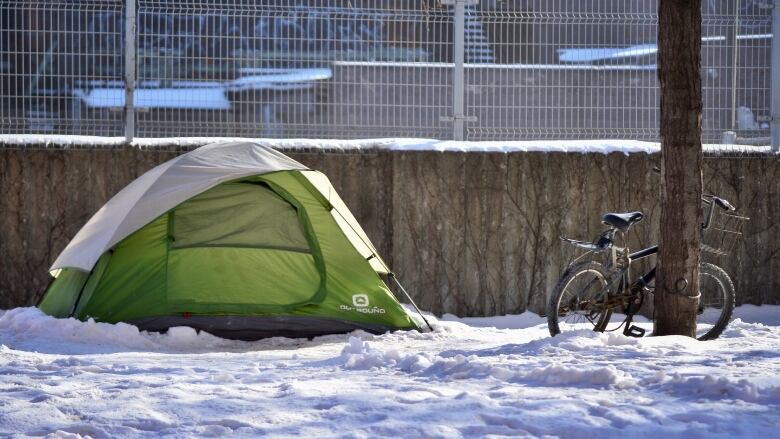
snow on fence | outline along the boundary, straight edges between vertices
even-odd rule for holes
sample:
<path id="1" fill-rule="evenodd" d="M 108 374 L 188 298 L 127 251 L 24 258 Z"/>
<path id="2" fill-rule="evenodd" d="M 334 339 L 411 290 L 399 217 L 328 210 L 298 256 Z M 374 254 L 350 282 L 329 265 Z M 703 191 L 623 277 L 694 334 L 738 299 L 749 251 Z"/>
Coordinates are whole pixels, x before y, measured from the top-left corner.
<path id="1" fill-rule="evenodd" d="M 604 0 L 555 1 L 371 0 L 232 0 L 171 2 L 159 0 L 90 0 L 35 2 L 4 0 L 0 29 L 0 132 L 66 134 L 138 137 L 213 136 L 308 138 L 424 137 L 475 140 L 508 140 L 608 138 L 658 140 L 658 88 L 655 69 L 656 1 L 617 2 Z M 703 1 L 704 134 L 706 142 L 769 144 L 771 11 L 766 0 Z"/>

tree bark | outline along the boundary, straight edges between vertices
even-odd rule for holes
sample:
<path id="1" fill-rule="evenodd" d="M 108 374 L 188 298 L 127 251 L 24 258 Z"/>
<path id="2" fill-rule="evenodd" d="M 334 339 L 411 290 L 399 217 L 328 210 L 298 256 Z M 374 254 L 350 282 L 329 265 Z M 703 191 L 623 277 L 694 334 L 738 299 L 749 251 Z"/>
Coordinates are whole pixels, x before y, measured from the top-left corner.
<path id="1" fill-rule="evenodd" d="M 699 269 L 702 214 L 701 204 L 702 186 L 702 157 L 701 132 L 702 99 L 700 70 L 701 58 L 701 0 L 660 0 L 658 18 L 658 71 L 661 95 L 660 102 L 661 166 L 662 171 L 660 236 L 655 298 L 655 335 L 682 335 L 695 337 L 699 284 Z"/>

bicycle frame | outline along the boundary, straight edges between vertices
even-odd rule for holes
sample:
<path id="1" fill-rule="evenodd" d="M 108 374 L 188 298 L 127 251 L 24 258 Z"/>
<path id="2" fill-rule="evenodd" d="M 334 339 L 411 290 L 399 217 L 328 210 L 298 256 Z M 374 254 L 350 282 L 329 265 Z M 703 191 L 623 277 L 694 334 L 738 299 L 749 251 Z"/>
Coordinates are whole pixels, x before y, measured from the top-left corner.
<path id="1" fill-rule="evenodd" d="M 657 254 L 659 248 L 656 244 L 656 246 L 649 247 L 631 254 L 628 256 L 631 262 L 642 259 Z M 646 273 L 635 282 L 635 284 L 640 284 L 641 287 L 645 287 L 651 282 L 655 279 L 656 271 L 656 267 L 653 267 L 650 271 Z"/>
<path id="2" fill-rule="evenodd" d="M 609 227 L 590 242 L 561 237 L 565 241 L 584 251 L 574 257 L 549 296 L 547 309 L 548 327 L 552 336 L 561 333 L 560 319 L 572 316 L 573 323 L 582 316 L 593 325 L 593 330 L 598 332 L 615 331 L 622 327 L 625 336 L 642 337 L 646 330 L 638 325 L 632 325 L 633 317 L 639 313 L 646 299 L 652 300 L 657 269 L 653 260 L 648 263 L 648 271 L 636 277 L 632 272 L 632 264 L 658 254 L 660 246 L 656 245 L 632 252 L 629 248 L 629 232 L 632 226 L 643 219 L 642 212 L 605 213 L 601 221 Z M 706 323 L 697 339 L 706 340 L 717 338 L 724 330 L 734 309 L 735 291 L 732 280 L 723 269 L 712 263 L 701 261 L 699 279 L 705 279 L 706 300 L 702 295 L 702 287 L 695 298 L 700 298 L 696 317 L 698 325 L 700 318 Z M 737 210 L 727 201 L 706 193 L 702 198 L 703 207 L 701 251 L 716 256 L 728 255 L 740 236 L 742 227 L 749 218 L 733 213 Z M 625 318 L 619 326 L 608 329 L 613 313 L 625 314 Z"/>
<path id="3" fill-rule="evenodd" d="M 702 225 L 702 230 L 707 230 L 711 226 L 715 208 L 716 205 L 724 210 L 731 211 L 736 209 L 726 200 L 713 195 L 705 194 L 702 198 L 703 202 L 708 205 L 707 211 L 704 215 L 704 222 Z M 629 254 L 627 264 L 627 268 L 624 273 L 623 286 L 627 286 L 630 276 L 630 265 L 635 261 L 657 254 L 659 249 L 658 244 Z M 636 287 L 644 288 L 654 280 L 656 275 L 656 267 L 653 268 L 642 276 L 631 286 L 632 289 Z M 613 264 L 615 260 L 614 251 L 613 251 Z M 615 236 L 615 232 L 611 232 L 611 236 Z"/>
<path id="4" fill-rule="evenodd" d="M 587 249 L 589 251 L 572 262 L 574 263 L 590 253 L 611 250 L 611 261 L 614 266 L 618 266 L 617 251 L 628 250 L 627 248 L 617 248 L 614 246 L 615 238 L 619 235 L 622 239 L 624 233 L 614 227 L 604 232 L 596 239 L 591 243 L 564 238 L 562 239 L 579 247 Z M 704 194 L 701 199 L 708 207 L 707 211 L 704 215 L 704 223 L 701 225 L 703 230 L 710 229 L 716 205 L 726 211 L 735 211 L 736 209 L 726 200 L 711 194 Z M 627 260 L 621 262 L 625 264 L 622 286 L 626 286 L 630 277 L 630 266 L 632 262 L 638 260 L 654 255 L 658 253 L 658 244 L 629 254 Z M 655 279 L 656 271 L 655 267 L 637 280 L 632 287 L 637 286 L 645 287 Z"/>
<path id="5" fill-rule="evenodd" d="M 587 252 L 574 260 L 571 265 L 591 254 L 609 252 L 610 265 L 619 275 L 611 279 L 605 287 L 602 294 L 606 294 L 603 304 L 608 309 L 618 306 L 622 306 L 626 316 L 624 332 L 625 335 L 640 336 L 644 335 L 644 329 L 631 325 L 633 317 L 641 308 L 646 293 L 652 293 L 647 287 L 656 277 L 656 270 L 655 266 L 633 282 L 630 268 L 634 262 L 657 254 L 659 250 L 658 244 L 629 254 L 629 247 L 617 247 L 616 241 L 626 242 L 625 234 L 629 231 L 613 227 L 600 234 L 592 243 L 565 238 L 561 238 L 576 246 L 587 250 Z M 725 200 L 713 195 L 706 194 L 701 198 L 708 208 L 704 215 L 703 230 L 707 229 L 711 226 L 715 205 L 725 210 L 736 210 L 733 206 Z M 604 323 L 595 329 L 604 331 L 608 321 Z M 619 279 L 619 284 L 612 294 L 610 291 Z"/>

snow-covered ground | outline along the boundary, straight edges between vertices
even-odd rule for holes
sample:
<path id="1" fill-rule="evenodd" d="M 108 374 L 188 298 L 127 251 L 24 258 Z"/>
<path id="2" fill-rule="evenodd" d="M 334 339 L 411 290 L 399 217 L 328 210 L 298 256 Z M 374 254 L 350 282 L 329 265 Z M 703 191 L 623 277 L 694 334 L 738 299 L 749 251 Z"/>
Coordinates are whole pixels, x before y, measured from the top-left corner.
<path id="1" fill-rule="evenodd" d="M 447 438 L 499 436 L 589 438 L 620 437 L 708 438 L 729 437 L 776 437 L 780 431 L 780 306 L 740 307 L 722 338 L 704 343 L 681 337 L 635 338 L 578 330 L 550 339 L 544 320 L 532 314 L 478 319 L 457 319 L 450 315 L 434 323 L 433 333 L 401 332 L 379 336 L 357 333 L 306 340 L 273 339 L 249 343 L 223 340 L 185 328 L 175 328 L 166 335 L 139 333 L 134 327 L 52 319 L 29 307 L 0 312 L 0 437 L 256 437 L 436 437 Z"/>

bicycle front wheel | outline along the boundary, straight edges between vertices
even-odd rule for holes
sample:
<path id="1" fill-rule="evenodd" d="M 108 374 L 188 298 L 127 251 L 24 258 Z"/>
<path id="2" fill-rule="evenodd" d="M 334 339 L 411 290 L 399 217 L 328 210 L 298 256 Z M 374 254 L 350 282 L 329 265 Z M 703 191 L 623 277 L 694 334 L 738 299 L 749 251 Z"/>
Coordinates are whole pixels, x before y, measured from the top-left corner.
<path id="1" fill-rule="evenodd" d="M 594 261 L 584 261 L 569 268 L 557 284 L 549 298 L 547 309 L 548 326 L 551 336 L 559 334 L 563 328 L 570 329 L 576 329 L 591 328 L 597 331 L 603 332 L 612 314 L 612 309 L 607 306 L 609 297 L 608 288 L 610 276 L 603 265 Z"/>
<path id="2" fill-rule="evenodd" d="M 697 311 L 697 331 L 696 336 L 698 340 L 711 340 L 719 337 L 728 324 L 735 306 L 735 292 L 733 284 L 727 273 L 718 266 L 708 263 L 701 263 L 699 280 L 701 294 Z"/>

